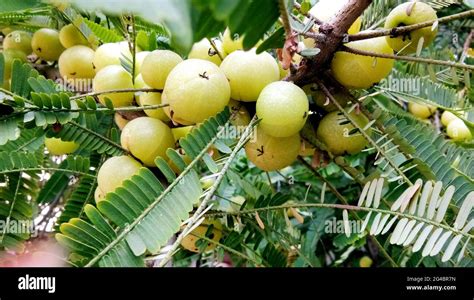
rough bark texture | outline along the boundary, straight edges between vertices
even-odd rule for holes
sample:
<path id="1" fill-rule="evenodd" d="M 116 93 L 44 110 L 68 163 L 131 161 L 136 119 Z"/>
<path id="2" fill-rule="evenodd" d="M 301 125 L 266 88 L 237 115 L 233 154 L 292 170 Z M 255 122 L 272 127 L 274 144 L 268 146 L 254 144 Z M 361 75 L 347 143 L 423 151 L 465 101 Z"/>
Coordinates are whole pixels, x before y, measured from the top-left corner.
<path id="1" fill-rule="evenodd" d="M 324 68 L 327 67 L 336 51 L 342 43 L 344 37 L 351 26 L 355 21 L 364 11 L 367 7 L 371 4 L 372 0 L 349 0 L 345 7 L 339 11 L 337 15 L 327 23 L 322 24 L 319 29 L 320 33 L 327 37 L 323 40 L 318 42 L 318 48 L 322 49 L 319 54 L 312 58 L 304 61 L 296 74 L 288 79 L 299 85 L 303 85 L 312 81 L 312 79 L 317 77 L 319 72 Z"/>

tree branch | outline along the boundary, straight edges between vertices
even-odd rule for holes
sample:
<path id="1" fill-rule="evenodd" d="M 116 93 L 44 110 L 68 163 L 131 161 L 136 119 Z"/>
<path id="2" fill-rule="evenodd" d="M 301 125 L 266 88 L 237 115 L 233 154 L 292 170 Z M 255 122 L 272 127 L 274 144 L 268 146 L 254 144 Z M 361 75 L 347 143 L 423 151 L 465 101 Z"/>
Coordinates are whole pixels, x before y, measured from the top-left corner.
<path id="1" fill-rule="evenodd" d="M 474 16 L 474 9 L 456 14 L 433 20 L 411 25 L 405 26 L 396 27 L 391 29 L 385 29 L 367 32 L 363 32 L 353 35 L 349 35 L 346 41 L 348 42 L 384 36 L 391 36 L 396 37 L 415 30 L 423 28 L 432 26 L 436 22 L 443 23 L 458 19 L 471 17 Z"/>
<path id="2" fill-rule="evenodd" d="M 326 39 L 318 42 L 318 46 L 321 50 L 320 53 L 311 59 L 306 61 L 306 64 L 298 70 L 295 75 L 289 77 L 287 81 L 292 81 L 299 85 L 303 85 L 310 82 L 318 76 L 318 71 L 328 63 L 332 59 L 333 55 L 339 47 L 341 45 L 343 37 L 351 26 L 356 20 L 372 2 L 372 0 L 349 0 L 345 6 L 327 23 L 322 24 L 319 29 L 319 33 L 326 35 Z"/>

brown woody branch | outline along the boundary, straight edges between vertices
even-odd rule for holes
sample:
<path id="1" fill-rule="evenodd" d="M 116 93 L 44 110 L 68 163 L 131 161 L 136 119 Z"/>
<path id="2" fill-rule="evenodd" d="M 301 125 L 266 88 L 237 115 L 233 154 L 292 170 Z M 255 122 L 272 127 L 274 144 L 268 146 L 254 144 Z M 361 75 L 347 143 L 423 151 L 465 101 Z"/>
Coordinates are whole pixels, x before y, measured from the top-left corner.
<path id="1" fill-rule="evenodd" d="M 344 36 L 350 27 L 371 3 L 373 0 L 349 0 L 347 4 L 327 23 L 322 24 L 319 29 L 319 33 L 325 35 L 326 39 L 318 40 L 318 46 L 321 50 L 321 52 L 313 58 L 306 61 L 293 76 L 289 76 L 288 80 L 294 82 L 299 85 L 303 85 L 312 82 L 317 77 L 319 72 L 332 58 L 334 54 L 341 44 Z"/>

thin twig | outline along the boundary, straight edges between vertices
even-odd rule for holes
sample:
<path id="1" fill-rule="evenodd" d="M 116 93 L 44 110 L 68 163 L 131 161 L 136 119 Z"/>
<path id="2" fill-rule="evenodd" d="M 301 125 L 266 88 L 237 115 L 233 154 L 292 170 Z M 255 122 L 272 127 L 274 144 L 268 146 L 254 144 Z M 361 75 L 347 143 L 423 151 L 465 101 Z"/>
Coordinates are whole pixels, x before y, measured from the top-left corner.
<path id="1" fill-rule="evenodd" d="M 140 89 L 132 88 L 128 88 L 126 89 L 120 89 L 103 91 L 84 94 L 71 97 L 70 100 L 74 100 L 81 99 L 87 97 L 93 97 L 107 94 L 124 93 L 144 92 L 149 93 L 161 93 L 164 91 L 159 89 L 145 88 L 138 88 Z"/>
<path id="2" fill-rule="evenodd" d="M 463 69 L 474 70 L 474 65 L 468 65 L 455 62 L 444 61 L 418 57 L 406 56 L 402 56 L 390 54 L 384 54 L 361 50 L 345 46 L 341 46 L 341 51 L 363 56 L 366 56 L 382 58 L 398 60 L 404 61 L 417 62 L 435 65 L 439 65 L 451 67 L 461 68 Z"/>
<path id="3" fill-rule="evenodd" d="M 474 16 L 474 9 L 467 11 L 461 13 L 455 14 L 437 19 L 416 24 L 405 26 L 396 27 L 391 29 L 384 29 L 375 31 L 371 31 L 363 32 L 352 35 L 348 35 L 346 40 L 344 41 L 348 42 L 384 36 L 391 36 L 395 37 L 415 30 L 427 27 L 433 26 L 434 22 L 443 23 L 458 19 L 467 18 Z"/>
<path id="4" fill-rule="evenodd" d="M 159 264 L 159 267 L 164 267 L 168 263 L 184 238 L 186 234 L 188 234 L 190 229 L 194 226 L 201 216 L 201 214 L 207 207 L 208 203 L 216 192 L 220 184 L 225 177 L 226 172 L 228 171 L 234 158 L 235 158 L 240 150 L 245 144 L 248 138 L 253 131 L 253 127 L 256 121 L 256 117 L 254 117 L 251 123 L 245 130 L 236 146 L 232 152 L 229 156 L 226 162 L 222 168 L 219 172 L 213 185 L 210 189 L 201 203 L 194 213 L 185 227 L 182 231 L 178 236 L 176 240 L 171 247 L 168 253 Z"/>
<path id="5" fill-rule="evenodd" d="M 222 54 L 220 52 L 217 46 L 214 41 L 210 38 L 208 38 L 208 40 L 214 50 L 222 62 L 224 59 L 224 58 Z"/>

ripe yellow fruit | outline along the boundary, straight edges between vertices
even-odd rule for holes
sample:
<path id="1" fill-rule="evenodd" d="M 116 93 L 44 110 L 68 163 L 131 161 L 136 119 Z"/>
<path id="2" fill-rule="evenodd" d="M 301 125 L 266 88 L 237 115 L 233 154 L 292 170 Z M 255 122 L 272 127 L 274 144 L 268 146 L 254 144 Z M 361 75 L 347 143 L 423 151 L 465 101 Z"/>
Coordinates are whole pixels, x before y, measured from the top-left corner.
<path id="1" fill-rule="evenodd" d="M 112 192 L 118 187 L 122 186 L 123 181 L 129 179 L 138 172 L 142 165 L 132 158 L 128 156 L 117 156 L 108 159 L 104 163 L 99 170 L 98 175 L 97 182 L 98 180 L 98 186 L 104 195 L 110 192 Z"/>
<path id="2" fill-rule="evenodd" d="M 146 89 L 150 88 L 143 80 L 143 78 L 141 74 L 139 74 L 135 77 L 134 84 L 134 88 L 137 89 Z M 139 106 L 141 104 L 140 100 L 140 96 L 144 94 L 140 92 L 137 92 L 136 95 L 136 101 Z"/>
<path id="3" fill-rule="evenodd" d="M 143 64 L 143 62 L 147 55 L 151 53 L 150 51 L 142 51 L 135 54 L 135 76 L 138 76 L 141 72 L 141 68 Z"/>
<path id="4" fill-rule="evenodd" d="M 68 24 L 61 29 L 59 33 L 59 39 L 61 44 L 66 48 L 70 48 L 77 45 L 81 45 L 88 46 L 89 44 L 86 38 L 77 27 L 72 24 Z"/>
<path id="5" fill-rule="evenodd" d="M 215 39 L 213 41 L 219 53 L 217 52 L 211 44 L 208 39 L 204 39 L 199 42 L 193 45 L 192 49 L 187 58 L 194 59 L 200 59 L 209 61 L 216 64 L 218 67 L 223 62 L 219 55 L 220 54 L 224 59 L 227 55 L 223 49 L 222 44 L 219 40 Z"/>
<path id="6" fill-rule="evenodd" d="M 443 126 L 447 127 L 451 122 L 457 119 L 460 119 L 457 116 L 452 113 L 448 111 L 444 111 L 441 117 L 441 121 L 443 125 Z"/>
<path id="7" fill-rule="evenodd" d="M 171 129 L 175 142 L 179 142 L 180 139 L 184 137 L 191 132 L 194 127 L 195 129 L 195 126 L 186 126 L 184 127 L 179 127 Z"/>
<path id="8" fill-rule="evenodd" d="M 143 106 L 147 106 L 158 105 L 162 104 L 162 94 L 160 93 L 144 93 L 144 94 L 140 96 L 140 105 Z M 163 108 L 157 108 L 155 109 L 150 109 L 144 110 L 145 114 L 150 117 L 158 119 L 164 121 L 169 121 L 169 117 L 165 113 Z"/>
<path id="9" fill-rule="evenodd" d="M 30 33 L 24 31 L 16 30 L 18 31 L 13 31 L 6 35 L 3 41 L 3 48 L 4 50 L 9 49 L 14 49 L 19 50 L 23 52 L 27 55 L 28 55 L 32 53 L 32 49 L 31 45 L 32 37 Z"/>
<path id="10" fill-rule="evenodd" d="M 181 242 L 181 246 L 185 249 L 192 252 L 199 253 L 200 244 L 196 242 L 201 239 L 198 237 L 206 237 L 214 241 L 217 242 L 221 239 L 222 235 L 222 226 L 220 222 L 216 220 L 212 221 L 205 221 L 199 226 L 186 236 L 184 238 Z M 208 246 L 203 250 L 206 252 L 215 249 L 217 245 L 211 242 L 203 241 Z M 206 234 L 212 225 L 212 231 L 206 236 Z"/>
<path id="11" fill-rule="evenodd" d="M 333 102 L 329 100 L 325 93 L 318 88 L 317 86 L 313 85 L 306 85 L 303 89 L 307 94 L 311 96 L 315 104 L 319 107 L 323 108 L 326 112 L 330 112 L 338 110 L 336 106 Z M 341 106 L 344 107 L 346 106 L 349 100 L 345 94 L 338 90 L 332 90 L 331 93 Z"/>
<path id="12" fill-rule="evenodd" d="M 26 54 L 22 51 L 14 49 L 8 49 L 3 51 L 4 59 L 4 81 L 6 82 L 11 78 L 11 74 L 13 63 L 13 62 L 16 58 L 22 62 L 26 62 L 27 58 Z"/>
<path id="13" fill-rule="evenodd" d="M 260 169 L 266 171 L 275 171 L 286 167 L 292 164 L 296 160 L 300 150 L 300 138 L 299 133 L 289 137 L 281 138 L 273 137 L 267 134 L 259 127 L 256 128 L 256 138 L 251 140 L 246 144 L 245 149 L 248 159 Z"/>
<path id="14" fill-rule="evenodd" d="M 170 128 L 160 120 L 148 117 L 140 117 L 129 122 L 123 129 L 121 137 L 121 145 L 139 159 L 147 166 L 155 166 L 155 159 L 160 156 L 161 157 L 166 158 L 166 150 L 169 148 L 174 148 L 174 139 Z"/>
<path id="15" fill-rule="evenodd" d="M 370 257 L 366 256 L 365 256 L 361 258 L 359 262 L 359 266 L 362 268 L 368 268 L 372 266 L 373 262 L 373 261 Z"/>
<path id="16" fill-rule="evenodd" d="M 269 84 L 262 90 L 256 104 L 256 111 L 257 115 L 261 120 L 259 124 L 260 128 L 270 135 L 276 137 L 289 137 L 298 133 L 303 127 L 308 117 L 309 111 L 309 105 L 307 97 L 304 91 L 293 83 L 287 82 L 280 81 Z"/>
<path id="17" fill-rule="evenodd" d="M 124 89 L 133 89 L 133 84 L 131 75 L 124 69 L 120 66 L 116 65 L 110 65 L 100 70 L 96 75 L 93 80 L 93 92 L 101 92 L 113 90 Z M 134 93 L 113 93 L 111 94 L 104 94 L 98 96 L 100 102 L 105 105 L 105 98 L 109 98 L 112 102 L 115 107 L 120 107 L 127 106 L 131 105 L 134 99 Z"/>
<path id="18" fill-rule="evenodd" d="M 102 45 L 96 49 L 93 62 L 96 72 L 98 72 L 107 66 L 114 65 L 121 66 L 121 59 L 127 58 L 132 61 L 132 55 L 130 51 L 128 42 L 124 42 L 114 43 L 107 43 Z M 139 54 L 140 50 L 137 46 L 136 52 Z"/>
<path id="19" fill-rule="evenodd" d="M 106 193 L 105 195 L 104 192 L 99 188 L 101 187 L 97 187 L 94 194 L 94 198 L 96 203 L 97 204 L 102 201 L 105 200 Z"/>
<path id="20" fill-rule="evenodd" d="M 447 130 L 447 135 L 454 141 L 468 141 L 472 139 L 472 134 L 470 130 L 466 125 L 461 119 L 456 119 L 452 121 L 451 121 L 447 127 L 446 132 Z"/>
<path id="21" fill-rule="evenodd" d="M 426 119 L 430 117 L 436 111 L 436 107 L 432 106 L 419 104 L 410 102 L 408 105 L 408 109 L 410 113 L 411 113 L 415 116 L 421 119 Z"/>
<path id="22" fill-rule="evenodd" d="M 230 100 L 230 88 L 229 83 L 223 72 L 214 64 L 207 61 L 196 59 L 189 59 L 176 66 L 169 75 L 163 93 L 162 102 L 170 105 L 164 112 L 168 111 L 168 116 L 175 121 L 184 125 L 189 125 L 199 123 L 216 114 L 223 110 Z"/>
<path id="23" fill-rule="evenodd" d="M 59 34 L 57 30 L 46 28 L 42 28 L 34 33 L 32 38 L 31 45 L 35 54 L 39 57 L 47 61 L 57 61 L 61 54 L 65 49 L 60 42 L 59 38 Z"/>
<path id="24" fill-rule="evenodd" d="M 386 29 L 402 26 L 407 26 L 437 19 L 436 11 L 429 5 L 418 0 L 417 2 L 407 2 L 398 6 L 390 12 L 386 19 L 385 26 Z M 431 26 L 415 30 L 398 37 L 393 37 L 387 36 L 386 39 L 391 48 L 397 52 L 405 54 L 413 53 L 417 51 L 418 45 L 421 38 L 423 38 L 423 46 L 425 47 L 432 43 L 437 33 L 437 27 L 434 31 Z"/>
<path id="25" fill-rule="evenodd" d="M 230 122 L 232 126 L 239 127 L 245 127 L 249 125 L 251 120 L 250 114 L 244 105 L 238 101 L 231 99 L 229 102 L 228 107 L 230 108 L 231 116 Z"/>
<path id="26" fill-rule="evenodd" d="M 126 126 L 125 125 L 129 123 L 129 120 L 128 120 L 123 117 L 118 113 L 115 113 L 114 118 L 115 123 L 120 130 L 124 130 L 122 129 Z"/>
<path id="27" fill-rule="evenodd" d="M 322 119 L 317 130 L 317 136 L 328 148 L 334 155 L 342 155 L 346 153 L 353 154 L 359 153 L 361 151 L 365 148 L 368 142 L 360 132 L 353 133 L 354 127 L 345 117 L 341 112 L 331 112 Z M 363 128 L 368 124 L 368 120 L 363 114 L 358 114 L 354 111 L 349 114 L 355 122 L 361 127 Z M 370 129 L 368 133 L 370 136 Z"/>
<path id="28" fill-rule="evenodd" d="M 46 138 L 45 141 L 45 145 L 51 155 L 61 155 L 70 154 L 74 152 L 79 148 L 79 144 L 73 141 L 63 141 L 59 138 Z"/>
<path id="29" fill-rule="evenodd" d="M 227 28 L 224 33 L 222 39 L 222 47 L 226 54 L 230 54 L 235 51 L 239 50 L 243 50 L 243 37 L 242 37 L 237 34 L 235 34 L 231 36 L 230 30 Z"/>
<path id="30" fill-rule="evenodd" d="M 81 45 L 77 45 L 69 48 L 64 51 L 59 58 L 58 65 L 60 74 L 67 82 L 81 91 L 85 91 L 90 85 L 90 80 L 95 77 L 95 72 L 93 65 L 94 52 L 91 48 Z"/>
<path id="31" fill-rule="evenodd" d="M 141 68 L 141 72 L 144 82 L 149 86 L 153 88 L 160 89 L 164 89 L 167 78 L 171 71 L 179 64 L 183 61 L 181 57 L 177 54 L 171 51 L 167 50 L 155 50 L 149 54 L 144 58 L 143 63 Z"/>
<path id="32" fill-rule="evenodd" d="M 265 52 L 257 55 L 255 49 L 248 51 L 236 51 L 227 56 L 221 65 L 221 68 L 226 76 L 229 80 L 231 88 L 231 97 L 236 100 L 248 102 L 256 101 L 262 90 L 269 84 L 273 82 L 278 81 L 280 77 L 280 73 L 278 65 L 274 58 L 269 54 Z"/>
<path id="33" fill-rule="evenodd" d="M 308 14 L 310 14 L 323 22 L 327 22 L 337 14 L 346 4 L 349 0 L 320 0 L 311 9 Z M 362 23 L 362 19 L 360 16 L 352 25 L 348 30 L 348 34 L 355 34 L 359 32 L 361 28 Z M 317 47 L 316 46 L 314 39 L 307 38 L 303 40 L 306 47 L 311 48 Z M 314 30 L 318 33 L 318 27 L 316 24 Z M 305 18 L 305 23 L 309 22 L 309 20 Z"/>
<path id="34" fill-rule="evenodd" d="M 331 66 L 333 74 L 336 80 L 347 88 L 360 89 L 366 89 L 376 84 L 389 75 L 395 62 L 391 59 L 379 58 L 358 55 L 340 51 L 335 53 Z M 381 54 L 393 54 L 393 50 L 388 45 L 384 37 L 379 37 L 366 40 L 357 41 L 346 44 L 346 46 L 354 49 L 373 52 Z"/>

